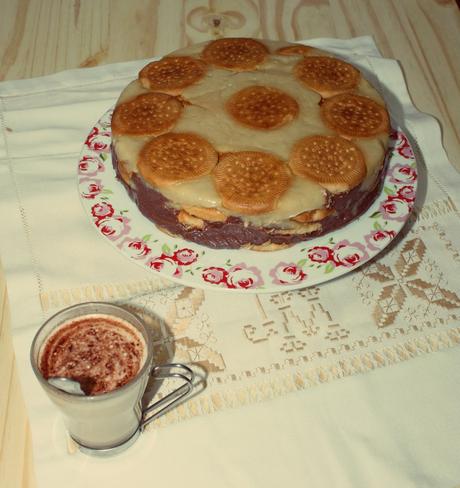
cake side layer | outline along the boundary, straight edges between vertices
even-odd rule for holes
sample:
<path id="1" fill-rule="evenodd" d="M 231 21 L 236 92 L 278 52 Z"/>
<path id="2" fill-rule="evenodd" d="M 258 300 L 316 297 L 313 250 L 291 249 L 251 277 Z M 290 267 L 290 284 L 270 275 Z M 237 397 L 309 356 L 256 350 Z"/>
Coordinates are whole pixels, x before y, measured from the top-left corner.
<path id="1" fill-rule="evenodd" d="M 181 237 L 189 241 L 216 249 L 235 248 L 255 248 L 272 245 L 276 248 L 282 248 L 323 235 L 341 228 L 367 211 L 373 202 L 381 192 L 387 164 L 386 160 L 380 171 L 373 189 L 364 191 L 358 187 L 344 194 L 328 195 L 327 207 L 335 209 L 335 213 L 322 219 L 315 230 L 299 234 L 283 234 L 283 229 L 272 227 L 258 227 L 246 224 L 239 218 L 230 216 L 223 222 L 215 222 L 205 221 L 203 228 L 195 228 L 182 224 L 178 219 L 180 210 L 174 207 L 171 202 L 158 191 L 146 184 L 144 180 L 133 174 L 132 187 L 125 182 L 120 173 L 117 157 L 112 147 L 112 163 L 118 179 L 123 185 L 131 199 L 135 202 L 142 214 L 162 230 L 171 235 Z"/>

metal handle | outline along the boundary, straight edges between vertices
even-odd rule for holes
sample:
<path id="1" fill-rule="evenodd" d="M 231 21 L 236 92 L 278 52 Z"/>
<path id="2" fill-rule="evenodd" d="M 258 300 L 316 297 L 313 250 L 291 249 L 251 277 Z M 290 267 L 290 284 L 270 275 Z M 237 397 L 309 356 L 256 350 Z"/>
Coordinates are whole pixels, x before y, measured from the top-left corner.
<path id="1" fill-rule="evenodd" d="M 165 397 L 150 405 L 143 411 L 140 426 L 141 429 L 160 416 L 179 402 L 179 401 L 193 390 L 194 373 L 188 366 L 178 363 L 172 363 L 163 365 L 156 366 L 152 369 L 151 374 L 154 380 L 161 380 L 169 378 L 175 378 L 182 379 L 184 383 Z M 178 369 L 182 372 L 177 372 Z"/>

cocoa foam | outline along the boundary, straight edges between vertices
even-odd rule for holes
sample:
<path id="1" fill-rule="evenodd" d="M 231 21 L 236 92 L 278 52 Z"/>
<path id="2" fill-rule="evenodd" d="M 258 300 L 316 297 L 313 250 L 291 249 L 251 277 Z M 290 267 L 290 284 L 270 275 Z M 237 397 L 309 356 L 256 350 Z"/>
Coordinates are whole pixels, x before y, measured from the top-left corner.
<path id="1" fill-rule="evenodd" d="M 105 314 L 92 314 L 75 318 L 63 323 L 56 328 L 45 341 L 40 351 L 38 364 L 41 372 L 45 379 L 56 376 L 69 378 L 79 381 L 86 395 L 96 395 L 106 393 L 121 387 L 134 378 L 144 365 L 147 355 L 147 346 L 141 333 L 127 321 Z"/>

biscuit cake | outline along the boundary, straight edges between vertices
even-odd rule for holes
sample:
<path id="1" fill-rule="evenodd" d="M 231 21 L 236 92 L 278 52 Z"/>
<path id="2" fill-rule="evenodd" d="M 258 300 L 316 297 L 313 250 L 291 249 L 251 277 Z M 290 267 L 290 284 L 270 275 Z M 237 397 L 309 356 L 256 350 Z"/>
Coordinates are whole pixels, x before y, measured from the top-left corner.
<path id="1" fill-rule="evenodd" d="M 305 45 L 247 38 L 224 38 L 181 49 L 146 65 L 120 95 L 112 117 L 112 161 L 118 177 L 142 213 L 166 233 L 214 248 L 248 248 L 258 250 L 276 250 L 339 228 L 362 214 L 379 194 L 383 180 L 385 155 L 389 136 L 389 119 L 384 100 L 357 68 L 327 52 Z"/>

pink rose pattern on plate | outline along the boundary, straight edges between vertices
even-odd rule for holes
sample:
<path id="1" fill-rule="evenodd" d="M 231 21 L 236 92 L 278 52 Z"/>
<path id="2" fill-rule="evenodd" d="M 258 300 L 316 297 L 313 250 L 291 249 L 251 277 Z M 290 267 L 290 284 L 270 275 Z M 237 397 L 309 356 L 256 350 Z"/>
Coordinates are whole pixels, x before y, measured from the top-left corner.
<path id="1" fill-rule="evenodd" d="M 269 274 L 272 278 L 272 282 L 279 285 L 295 284 L 300 283 L 306 279 L 307 275 L 302 269 L 302 267 L 294 263 L 279 262 L 276 267 L 270 270 Z"/>
<path id="2" fill-rule="evenodd" d="M 368 224 L 361 238 L 343 239 L 336 242 L 333 237 L 326 236 L 297 247 L 290 258 L 276 262 L 276 252 L 271 255 L 275 260 L 266 260 L 271 264 L 260 266 L 247 262 L 234 262 L 226 256 L 225 251 L 213 251 L 188 242 L 181 248 L 177 242 L 172 245 L 154 238 L 157 234 L 140 236 L 132 233 L 132 222 L 128 210 L 118 209 L 111 189 L 104 186 L 106 167 L 110 161 L 110 125 L 111 111 L 109 111 L 92 130 L 86 139 L 83 153 L 78 165 L 78 178 L 80 196 L 91 217 L 96 228 L 103 236 L 112 241 L 121 252 L 137 262 L 167 277 L 179 279 L 187 284 L 198 284 L 233 290 L 252 290 L 297 288 L 316 284 L 355 268 L 367 261 L 387 246 L 396 235 L 415 205 L 417 174 L 413 152 L 406 136 L 400 132 L 391 133 L 390 162 L 384 189 L 378 201 L 374 206 L 377 210 L 370 215 L 366 214 Z M 210 259 L 207 254 L 215 257 L 218 252 L 218 259 Z M 317 278 L 320 272 L 325 278 Z"/>
<path id="3" fill-rule="evenodd" d="M 79 175 L 90 176 L 94 176 L 99 173 L 105 170 L 105 166 L 103 160 L 99 158 L 88 156 L 84 156 L 80 161 L 78 171 Z"/>
<path id="4" fill-rule="evenodd" d="M 389 220 L 396 220 L 402 222 L 406 220 L 408 216 L 412 209 L 411 202 L 395 197 L 389 196 L 386 201 L 381 203 L 380 210 L 384 219 Z"/>
<path id="5" fill-rule="evenodd" d="M 148 260 L 147 265 L 150 268 L 163 273 L 167 276 L 176 278 L 182 276 L 182 270 L 180 265 L 170 256 L 163 254 L 159 255 L 161 256 L 157 256 Z"/>
<path id="6" fill-rule="evenodd" d="M 394 149 L 404 158 L 409 159 L 414 159 L 414 154 L 409 142 L 406 136 L 402 132 L 394 131 L 390 134 L 390 138 L 394 141 L 393 144 Z"/>
<path id="7" fill-rule="evenodd" d="M 145 240 L 141 238 L 136 238 L 126 237 L 120 241 L 116 246 L 120 249 L 126 254 L 133 259 L 143 259 L 147 256 L 151 254 L 152 249 L 150 248 Z"/>
<path id="8" fill-rule="evenodd" d="M 333 261 L 336 266 L 354 267 L 360 263 L 369 259 L 369 256 L 366 250 L 366 247 L 358 242 L 351 243 L 347 240 L 342 240 L 334 246 L 332 253 L 333 255 Z"/>
<path id="9" fill-rule="evenodd" d="M 88 199 L 94 199 L 101 193 L 102 189 L 103 189 L 101 179 L 84 177 L 79 180 L 80 189 L 80 193 L 83 198 Z"/>
<path id="10" fill-rule="evenodd" d="M 186 273 L 193 273 L 193 268 L 189 267 L 198 260 L 199 253 L 189 248 L 181 248 L 172 252 L 166 244 L 161 247 L 163 251 L 161 255 L 150 258 L 146 263 L 149 268 L 159 271 L 169 277 L 177 278 L 182 276 Z"/>
<path id="11" fill-rule="evenodd" d="M 221 285 L 227 287 L 227 283 L 228 273 L 224 268 L 220 267 L 209 267 L 204 269 L 202 273 L 203 280 L 208 283 L 216 285 Z"/>
<path id="12" fill-rule="evenodd" d="M 321 263 L 321 265 L 325 265 L 325 272 L 329 273 L 338 267 L 351 268 L 363 263 L 369 259 L 369 255 L 365 246 L 359 242 L 350 242 L 346 239 L 334 244 L 335 243 L 330 239 L 331 247 L 323 246 L 310 248 L 307 253 L 308 258 L 315 263 Z"/>
<path id="13" fill-rule="evenodd" d="M 230 289 L 243 289 L 258 288 L 262 286 L 264 282 L 261 274 L 261 270 L 254 266 L 249 266 L 244 263 L 241 263 L 231 266 L 227 269 L 220 267 L 209 267 L 202 270 L 202 277 L 205 282 Z"/>
<path id="14" fill-rule="evenodd" d="M 113 207 L 110 203 L 103 201 L 98 203 L 97 203 L 92 206 L 91 211 L 92 216 L 96 219 L 100 219 L 113 216 L 115 212 Z M 96 224 L 97 226 L 97 221 Z"/>
<path id="15" fill-rule="evenodd" d="M 174 251 L 173 258 L 178 264 L 183 265 L 188 265 L 192 264 L 197 261 L 198 257 L 198 256 L 197 252 L 191 249 L 185 248 Z"/>
<path id="16" fill-rule="evenodd" d="M 111 140 L 111 134 L 109 130 L 102 130 L 96 126 L 92 130 L 85 141 L 85 145 L 91 150 L 95 152 L 99 152 L 106 153 L 110 152 Z"/>
<path id="17" fill-rule="evenodd" d="M 120 215 L 114 215 L 96 219 L 96 225 L 99 229 L 101 233 L 109 239 L 114 241 L 117 240 L 124 235 L 128 234 L 130 230 L 129 219 L 126 218 Z"/>
<path id="18" fill-rule="evenodd" d="M 379 230 L 372 230 L 370 234 L 365 235 L 365 239 L 367 246 L 367 248 L 373 251 L 379 251 L 385 248 L 389 243 L 396 235 L 395 231 L 390 231 L 381 229 Z"/>

